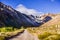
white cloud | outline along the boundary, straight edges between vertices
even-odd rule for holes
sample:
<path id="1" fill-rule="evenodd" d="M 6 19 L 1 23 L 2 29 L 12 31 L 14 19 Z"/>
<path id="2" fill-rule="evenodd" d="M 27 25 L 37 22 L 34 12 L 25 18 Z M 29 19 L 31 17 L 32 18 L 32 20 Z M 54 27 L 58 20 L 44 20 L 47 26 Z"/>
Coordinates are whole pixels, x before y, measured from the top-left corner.
<path id="1" fill-rule="evenodd" d="M 39 15 L 41 15 L 39 14 L 43 12 L 40 12 L 36 11 L 38 10 L 33 9 L 29 9 L 24 6 L 24 5 L 21 4 L 17 6 L 16 9 L 18 11 L 25 14 L 30 15 L 36 15 L 34 16 Z"/>

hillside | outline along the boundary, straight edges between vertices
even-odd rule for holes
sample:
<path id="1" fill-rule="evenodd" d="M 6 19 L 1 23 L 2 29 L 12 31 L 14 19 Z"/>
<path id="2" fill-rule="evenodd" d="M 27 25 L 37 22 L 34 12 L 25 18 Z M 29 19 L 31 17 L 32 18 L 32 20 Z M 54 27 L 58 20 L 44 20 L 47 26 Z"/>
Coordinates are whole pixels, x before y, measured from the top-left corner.
<path id="1" fill-rule="evenodd" d="M 3 26 L 10 26 L 17 27 L 26 26 L 24 27 L 31 26 L 38 26 L 39 24 L 34 20 L 27 15 L 20 12 L 14 9 L 10 6 L 4 4 L 0 2 L 0 27 Z"/>
<path id="2" fill-rule="evenodd" d="M 56 15 L 54 18 L 42 25 L 43 26 L 48 26 L 60 24 L 60 15 Z"/>
<path id="3" fill-rule="evenodd" d="M 39 36 L 37 37 L 41 40 L 51 40 L 49 39 L 54 40 L 60 40 L 60 14 L 57 14 L 56 16 L 49 21 L 45 23 L 38 27 L 34 28 L 28 28 L 28 31 L 34 35 Z"/>
<path id="4" fill-rule="evenodd" d="M 37 17 L 38 22 L 42 23 L 42 25 L 54 18 L 54 17 L 58 15 L 59 14 L 55 14 L 50 13 L 42 15 L 38 18 Z"/>

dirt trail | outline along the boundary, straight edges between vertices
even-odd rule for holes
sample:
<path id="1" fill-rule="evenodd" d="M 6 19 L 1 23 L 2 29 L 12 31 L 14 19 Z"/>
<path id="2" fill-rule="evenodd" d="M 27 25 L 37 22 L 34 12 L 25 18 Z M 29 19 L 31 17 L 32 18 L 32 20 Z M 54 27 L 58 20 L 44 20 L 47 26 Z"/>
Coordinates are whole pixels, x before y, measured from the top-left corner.
<path id="1" fill-rule="evenodd" d="M 26 30 L 23 30 L 25 31 L 20 34 L 12 38 L 8 39 L 9 40 L 37 40 L 39 39 L 35 36 L 34 36 L 31 34 Z"/>

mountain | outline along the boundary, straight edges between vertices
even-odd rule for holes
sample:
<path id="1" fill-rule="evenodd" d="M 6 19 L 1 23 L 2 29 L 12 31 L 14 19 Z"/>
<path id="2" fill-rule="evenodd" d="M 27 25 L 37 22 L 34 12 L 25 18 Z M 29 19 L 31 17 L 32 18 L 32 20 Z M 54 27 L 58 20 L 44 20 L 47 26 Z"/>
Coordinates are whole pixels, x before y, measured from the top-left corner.
<path id="1" fill-rule="evenodd" d="M 57 14 L 53 14 L 49 13 L 47 14 L 45 14 L 40 17 L 40 21 L 41 20 L 43 24 L 53 19 Z"/>
<path id="2" fill-rule="evenodd" d="M 43 39 L 45 35 L 47 35 L 45 32 L 53 34 L 60 34 L 60 14 L 52 14 L 54 15 L 51 14 L 46 16 L 46 13 L 44 18 L 43 19 L 43 14 L 42 16 L 42 20 L 45 18 L 45 20 L 47 16 L 47 19 L 51 18 L 53 19 L 50 19 L 50 20 L 46 22 L 44 21 L 46 23 L 44 23 L 38 27 L 36 28 L 31 29 L 33 28 L 31 28 L 30 32 L 31 32 L 34 31 L 32 32 L 37 33 L 34 35 L 39 35 L 41 38 L 43 35 Z M 51 15 L 51 16 L 50 17 L 50 15 Z M 33 29 L 34 29 L 35 30 L 33 30 Z M 31 30 L 32 30 L 32 31 L 31 31 Z"/>
<path id="3" fill-rule="evenodd" d="M 56 14 L 56 16 L 55 16 L 50 20 L 47 22 L 36 28 L 34 28 L 34 30 L 31 29 L 30 32 L 32 32 L 33 31 L 34 32 L 33 36 L 35 34 L 36 35 L 40 35 L 38 36 L 40 40 L 49 40 L 47 39 L 55 40 L 56 37 L 56 40 L 59 40 L 59 38 L 58 38 L 60 35 L 60 14 Z M 59 36 L 54 36 L 52 35 L 57 35 L 55 34 L 59 35 Z M 47 37 L 47 35 L 48 35 L 48 36 Z M 32 31 L 31 31 L 31 30 L 32 30 Z"/>
<path id="4" fill-rule="evenodd" d="M 3 26 L 11 26 L 15 27 L 26 26 L 39 26 L 39 24 L 27 15 L 22 13 L 18 11 L 17 11 L 10 6 L 4 4 L 0 2 L 0 27 Z"/>
<path id="5" fill-rule="evenodd" d="M 36 34 L 40 35 L 41 34 L 43 37 L 46 35 L 44 34 L 46 32 L 51 34 L 60 34 L 60 14 L 56 14 L 56 15 L 54 14 L 55 16 L 52 19 L 38 27 L 38 28 L 35 28 Z M 43 34 L 43 35 L 42 35 Z M 44 36 L 43 36 L 44 35 Z"/>
<path id="6" fill-rule="evenodd" d="M 42 26 L 46 26 L 46 27 L 54 25 L 56 25 L 60 24 L 60 14 L 56 14 L 56 16 L 49 21 L 43 24 Z"/>

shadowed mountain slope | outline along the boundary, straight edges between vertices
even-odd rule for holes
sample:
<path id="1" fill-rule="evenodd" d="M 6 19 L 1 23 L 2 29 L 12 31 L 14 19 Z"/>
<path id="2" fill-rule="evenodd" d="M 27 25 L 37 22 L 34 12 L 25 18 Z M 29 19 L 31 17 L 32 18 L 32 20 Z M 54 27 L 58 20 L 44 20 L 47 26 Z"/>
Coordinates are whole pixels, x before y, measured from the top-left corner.
<path id="1" fill-rule="evenodd" d="M 11 7 L 4 4 L 0 2 L 0 26 L 12 26 L 16 27 L 25 26 L 38 26 L 38 23 L 33 20 L 28 16 L 25 14 L 21 13 L 17 11 Z"/>

